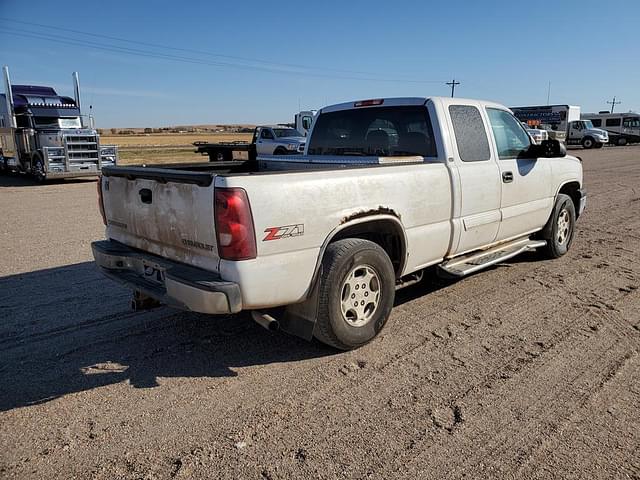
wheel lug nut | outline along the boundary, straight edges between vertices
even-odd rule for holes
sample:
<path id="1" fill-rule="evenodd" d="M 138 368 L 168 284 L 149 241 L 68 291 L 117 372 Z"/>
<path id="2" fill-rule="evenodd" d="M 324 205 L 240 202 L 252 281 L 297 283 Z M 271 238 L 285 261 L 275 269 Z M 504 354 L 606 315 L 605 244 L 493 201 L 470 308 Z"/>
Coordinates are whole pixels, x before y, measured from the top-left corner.
<path id="1" fill-rule="evenodd" d="M 364 306 L 365 302 L 364 300 L 362 301 L 361 302 L 361 306 Z"/>
<path id="2" fill-rule="evenodd" d="M 366 297 L 368 297 L 368 292 L 365 292 L 364 295 Z"/>
<path id="3" fill-rule="evenodd" d="M 351 296 L 352 299 L 355 298 L 355 294 L 354 292 Z"/>

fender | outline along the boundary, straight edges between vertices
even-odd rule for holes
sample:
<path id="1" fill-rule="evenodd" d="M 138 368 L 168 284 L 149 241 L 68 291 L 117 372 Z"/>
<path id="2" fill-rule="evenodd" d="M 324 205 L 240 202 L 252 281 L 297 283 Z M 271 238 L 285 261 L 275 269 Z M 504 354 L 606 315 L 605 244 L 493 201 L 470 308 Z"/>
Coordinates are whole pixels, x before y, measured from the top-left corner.
<path id="1" fill-rule="evenodd" d="M 402 233 L 401 240 L 403 244 L 404 255 L 400 269 L 401 273 L 404 269 L 408 254 L 407 241 L 405 229 L 400 219 L 397 215 L 390 213 L 372 213 L 365 215 L 354 217 L 339 225 L 329 232 L 320 249 L 310 284 L 305 294 L 305 298 L 308 298 L 319 278 L 321 271 L 322 260 L 325 252 L 328 246 L 339 233 L 352 226 L 379 220 L 390 221 L 394 223 Z M 392 212 L 390 209 L 385 211 Z"/>

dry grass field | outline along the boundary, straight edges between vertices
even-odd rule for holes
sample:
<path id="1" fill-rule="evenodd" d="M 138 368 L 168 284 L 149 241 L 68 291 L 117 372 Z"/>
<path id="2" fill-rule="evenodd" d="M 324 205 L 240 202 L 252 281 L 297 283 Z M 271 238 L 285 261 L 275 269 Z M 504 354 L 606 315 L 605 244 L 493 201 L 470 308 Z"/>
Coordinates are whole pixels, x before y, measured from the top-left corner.
<path id="1" fill-rule="evenodd" d="M 120 164 L 159 163 L 190 162 L 206 161 L 206 157 L 196 153 L 192 142 L 198 141 L 215 142 L 251 141 L 252 133 L 173 133 L 169 134 L 108 135 L 101 135 L 101 141 L 103 145 L 112 144 L 119 145 Z"/>

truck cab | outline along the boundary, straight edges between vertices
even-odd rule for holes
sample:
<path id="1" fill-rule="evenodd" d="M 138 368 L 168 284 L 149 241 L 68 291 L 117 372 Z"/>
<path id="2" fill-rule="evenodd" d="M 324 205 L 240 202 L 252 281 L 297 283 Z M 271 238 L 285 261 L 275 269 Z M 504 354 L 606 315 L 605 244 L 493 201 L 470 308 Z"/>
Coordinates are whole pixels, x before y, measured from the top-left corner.
<path id="1" fill-rule="evenodd" d="M 569 121 L 567 137 L 567 144 L 574 145 L 582 145 L 585 149 L 596 148 L 600 148 L 609 141 L 608 133 L 604 130 L 595 128 L 590 120 L 584 120 Z"/>
<path id="2" fill-rule="evenodd" d="M 317 110 L 309 110 L 305 111 L 301 111 L 294 115 L 294 127 L 297 131 L 302 133 L 306 137 L 310 130 L 313 123 L 314 118 L 317 113 Z"/>
<path id="3" fill-rule="evenodd" d="M 304 150 L 306 142 L 306 137 L 296 129 L 286 126 L 274 125 L 276 126 L 260 126 L 255 129 L 252 142 L 256 147 L 256 151 L 258 155 L 284 155 L 302 153 Z"/>
<path id="4" fill-rule="evenodd" d="M 74 74 L 74 82 L 75 98 L 59 95 L 54 88 L 45 86 L 25 85 L 11 85 L 7 67 L 4 68 L 5 93 L 0 95 L 0 171 L 9 171 L 27 173 L 33 175 L 37 181 L 42 182 L 47 179 L 89 176 L 97 176 L 103 166 L 114 166 L 117 161 L 117 147 L 113 145 L 100 145 L 100 138 L 93 125 L 93 119 L 81 115 L 78 76 Z"/>

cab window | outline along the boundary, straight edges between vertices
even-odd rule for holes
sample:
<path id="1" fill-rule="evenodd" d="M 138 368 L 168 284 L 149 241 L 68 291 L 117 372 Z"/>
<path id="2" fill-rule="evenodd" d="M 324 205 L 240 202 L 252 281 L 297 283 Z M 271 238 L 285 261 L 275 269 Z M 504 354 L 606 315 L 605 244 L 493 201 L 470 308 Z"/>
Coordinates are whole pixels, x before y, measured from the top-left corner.
<path id="1" fill-rule="evenodd" d="M 274 138 L 272 133 L 271 130 L 267 129 L 263 129 L 261 132 L 261 138 L 264 139 L 272 139 Z"/>
<path id="2" fill-rule="evenodd" d="M 624 118 L 623 121 L 623 126 L 627 128 L 639 128 L 640 126 L 640 117 L 636 118 L 632 117 L 630 118 Z"/>
<path id="3" fill-rule="evenodd" d="M 488 140 L 485 129 L 485 126 L 479 110 L 475 106 L 465 105 L 449 105 L 449 111 L 452 122 L 460 159 L 465 162 L 480 161 L 486 161 L 491 158 Z"/>
<path id="4" fill-rule="evenodd" d="M 310 116 L 304 116 L 302 119 L 302 127 L 307 130 L 309 130 L 311 127 L 312 121 L 312 117 Z"/>
<path id="5" fill-rule="evenodd" d="M 529 136 L 522 126 L 511 113 L 503 110 L 491 108 L 487 108 L 490 124 L 496 143 L 499 159 L 511 159 L 525 156 L 531 145 L 531 141 Z"/>

